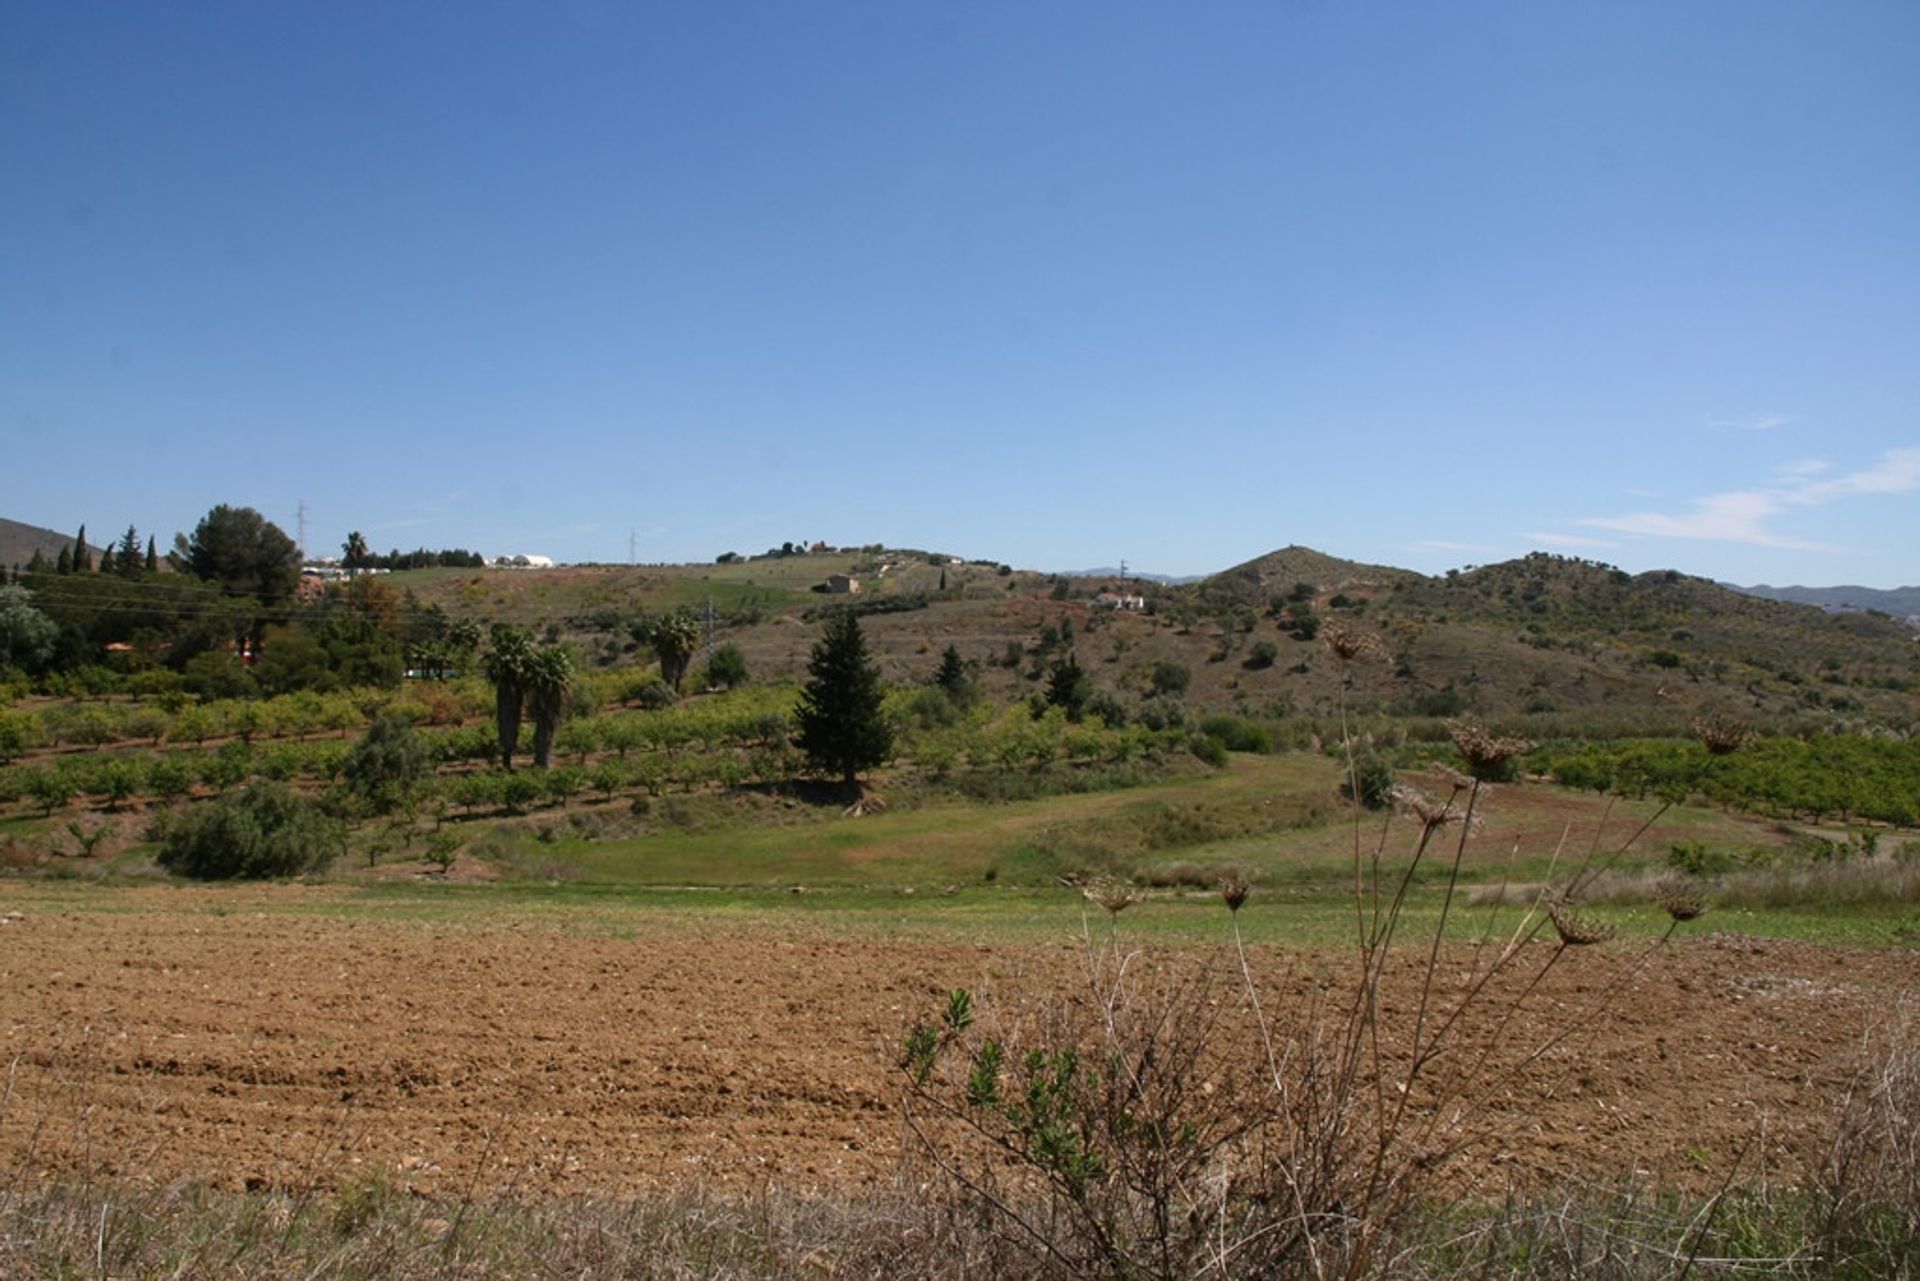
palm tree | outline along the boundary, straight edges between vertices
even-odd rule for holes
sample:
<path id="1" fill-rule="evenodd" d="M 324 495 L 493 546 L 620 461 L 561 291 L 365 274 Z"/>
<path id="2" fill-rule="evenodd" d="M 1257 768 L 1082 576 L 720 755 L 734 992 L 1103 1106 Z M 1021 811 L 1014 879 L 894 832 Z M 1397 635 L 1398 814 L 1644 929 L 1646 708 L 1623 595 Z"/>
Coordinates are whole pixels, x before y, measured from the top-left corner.
<path id="1" fill-rule="evenodd" d="M 660 617 L 648 630 L 647 637 L 659 659 L 662 678 L 675 692 L 679 692 L 688 664 L 701 639 L 701 627 L 692 615 L 683 609 Z"/>
<path id="2" fill-rule="evenodd" d="M 350 571 L 356 570 L 365 564 L 369 554 L 369 548 L 362 534 L 358 530 L 349 533 L 343 547 L 345 567 Z"/>
<path id="3" fill-rule="evenodd" d="M 533 752 L 535 767 L 543 769 L 548 767 L 554 737 L 564 714 L 573 685 L 575 672 L 571 655 L 563 646 L 551 645 L 532 653 L 526 674 L 525 687 L 534 729 Z"/>
<path id="4" fill-rule="evenodd" d="M 535 654 L 531 638 L 527 633 L 504 623 L 497 623 L 491 628 L 489 650 L 482 660 L 483 670 L 496 690 L 496 720 L 503 768 L 510 771 L 520 729 L 522 702 L 527 692 L 531 668 Z"/>

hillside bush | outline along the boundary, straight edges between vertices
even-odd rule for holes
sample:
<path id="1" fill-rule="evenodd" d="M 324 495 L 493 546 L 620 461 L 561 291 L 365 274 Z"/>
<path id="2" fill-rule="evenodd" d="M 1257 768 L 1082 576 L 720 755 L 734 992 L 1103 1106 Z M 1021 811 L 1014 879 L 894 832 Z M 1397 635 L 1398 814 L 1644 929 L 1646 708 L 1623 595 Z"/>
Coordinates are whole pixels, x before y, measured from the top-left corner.
<path id="1" fill-rule="evenodd" d="M 1343 798 L 1357 801 L 1368 810 L 1382 810 L 1390 805 L 1395 781 L 1393 771 L 1381 756 L 1370 750 L 1356 756 L 1351 763 L 1351 775 L 1342 782 L 1340 790 Z"/>
<path id="2" fill-rule="evenodd" d="M 205 806 L 178 815 L 170 822 L 157 859 L 162 868 L 194 879 L 253 879 L 298 875 L 323 869 L 344 849 L 344 834 L 340 824 L 324 816 L 316 806 L 280 784 L 263 781 Z"/>
<path id="3" fill-rule="evenodd" d="M 400 806 L 426 775 L 430 766 L 428 746 L 407 719 L 384 714 L 371 726 L 346 757 L 341 773 L 349 789 L 376 814 L 387 814 Z"/>
<path id="4" fill-rule="evenodd" d="M 1271 752 L 1273 746 L 1271 733 L 1265 728 L 1244 718 L 1222 714 L 1204 717 L 1200 724 L 1200 732 L 1217 741 L 1228 751 L 1265 754 Z"/>

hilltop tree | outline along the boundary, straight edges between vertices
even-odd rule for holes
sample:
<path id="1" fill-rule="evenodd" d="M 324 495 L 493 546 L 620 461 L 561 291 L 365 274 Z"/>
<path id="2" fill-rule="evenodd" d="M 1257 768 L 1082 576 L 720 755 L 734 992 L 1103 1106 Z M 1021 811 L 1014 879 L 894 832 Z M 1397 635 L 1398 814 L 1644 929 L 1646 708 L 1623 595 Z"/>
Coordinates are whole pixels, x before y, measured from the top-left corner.
<path id="1" fill-rule="evenodd" d="M 821 640 L 815 645 L 808 665 L 809 680 L 803 692 L 798 713 L 798 744 L 814 768 L 838 774 L 849 789 L 857 790 L 859 772 L 884 762 L 892 751 L 891 731 L 882 714 L 883 691 L 878 669 L 870 663 L 856 616 L 848 610 L 830 615 Z"/>
<path id="2" fill-rule="evenodd" d="M 143 569 L 142 551 L 135 526 L 130 523 L 115 555 L 114 565 L 117 573 L 123 578 L 134 579 L 139 577 Z"/>
<path id="3" fill-rule="evenodd" d="M 150 574 L 158 572 L 158 559 L 156 553 L 155 541 L 151 533 L 147 539 L 144 566 L 146 572 Z"/>
<path id="4" fill-rule="evenodd" d="M 71 559 L 71 572 L 92 572 L 93 562 L 86 543 L 86 527 L 83 522 L 79 527 L 73 547 Z"/>
<path id="5" fill-rule="evenodd" d="M 268 606 L 290 599 L 299 585 L 299 553 L 292 539 L 254 509 L 221 504 L 212 509 L 197 525 L 191 536 L 179 538 L 177 548 L 186 569 L 197 577 L 220 584 L 229 595 L 252 596 Z"/>

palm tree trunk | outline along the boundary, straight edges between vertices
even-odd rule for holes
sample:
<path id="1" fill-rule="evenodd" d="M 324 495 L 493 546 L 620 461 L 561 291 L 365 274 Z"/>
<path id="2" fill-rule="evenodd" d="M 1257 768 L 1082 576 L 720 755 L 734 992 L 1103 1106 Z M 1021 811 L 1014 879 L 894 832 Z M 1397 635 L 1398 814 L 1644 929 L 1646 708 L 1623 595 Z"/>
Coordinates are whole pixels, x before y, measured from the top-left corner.
<path id="1" fill-rule="evenodd" d="M 549 766 L 552 744 L 560 719 L 560 704 L 536 697 L 532 710 L 534 723 L 532 748 L 535 767 L 545 770 Z"/>
<path id="2" fill-rule="evenodd" d="M 496 714 L 502 768 L 511 772 L 513 755 L 517 745 L 521 719 L 521 699 L 519 690 L 508 682 L 502 681 L 496 687 Z"/>

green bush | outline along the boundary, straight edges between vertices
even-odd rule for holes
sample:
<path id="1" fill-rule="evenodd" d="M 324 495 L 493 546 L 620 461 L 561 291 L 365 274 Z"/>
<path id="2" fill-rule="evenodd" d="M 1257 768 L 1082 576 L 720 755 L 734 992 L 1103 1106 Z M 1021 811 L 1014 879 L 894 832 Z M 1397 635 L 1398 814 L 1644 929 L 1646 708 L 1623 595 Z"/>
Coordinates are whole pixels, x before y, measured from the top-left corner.
<path id="1" fill-rule="evenodd" d="M 1272 751 L 1272 736 L 1264 727 L 1239 717 L 1223 714 L 1204 717 L 1200 726 L 1201 733 L 1220 742 L 1228 751 L 1266 754 Z"/>
<path id="2" fill-rule="evenodd" d="M 742 652 L 736 645 L 728 644 L 716 649 L 708 663 L 705 682 L 708 688 L 735 688 L 746 683 L 748 679 L 748 665 Z"/>
<path id="3" fill-rule="evenodd" d="M 1713 849 L 1702 841 L 1676 841 L 1669 846 L 1669 863 L 1675 869 L 1691 876 L 1717 875 L 1731 871 L 1737 866 L 1737 860 L 1727 851 Z"/>
<path id="4" fill-rule="evenodd" d="M 1392 770 L 1382 758 L 1370 750 L 1357 756 L 1353 761 L 1351 775 L 1341 783 L 1341 795 L 1349 800 L 1357 799 L 1367 809 L 1378 810 L 1386 808 L 1391 802 L 1395 780 Z"/>
<path id="5" fill-rule="evenodd" d="M 264 782 L 180 815 L 170 822 L 157 861 L 171 872 L 198 879 L 250 879 L 298 875 L 324 868 L 344 847 L 344 833 L 339 824 L 325 817 L 316 806 L 278 783 Z"/>
<path id="6" fill-rule="evenodd" d="M 430 766 L 428 747 L 410 722 L 397 716 L 385 715 L 378 718 L 347 755 L 340 772 L 350 790 L 367 804 L 374 814 L 387 814 L 400 806 L 425 776 Z"/>
<path id="7" fill-rule="evenodd" d="M 1196 733 L 1190 738 L 1189 747 L 1193 755 L 1207 764 L 1216 768 L 1224 767 L 1228 762 L 1228 750 L 1218 739 L 1203 733 Z"/>
<path id="8" fill-rule="evenodd" d="M 1184 665 L 1169 661 L 1161 661 L 1155 663 L 1150 675 L 1150 689 L 1153 696 L 1179 696 L 1187 690 L 1191 682 L 1191 670 Z"/>

